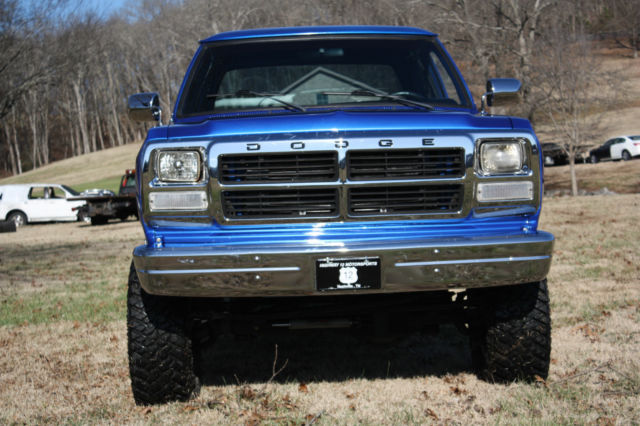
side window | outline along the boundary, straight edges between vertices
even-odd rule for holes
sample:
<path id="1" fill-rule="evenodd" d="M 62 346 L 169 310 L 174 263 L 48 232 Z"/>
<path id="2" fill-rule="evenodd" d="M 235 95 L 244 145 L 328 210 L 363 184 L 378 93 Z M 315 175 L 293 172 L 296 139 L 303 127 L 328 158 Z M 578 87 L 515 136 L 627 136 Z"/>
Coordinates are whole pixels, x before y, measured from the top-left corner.
<path id="1" fill-rule="evenodd" d="M 55 198 L 62 199 L 66 198 L 66 194 L 64 192 L 61 188 L 51 187 L 32 187 L 29 192 L 28 199 L 51 199 Z"/>
<path id="2" fill-rule="evenodd" d="M 45 188 L 43 187 L 32 187 L 30 190 L 28 199 L 41 199 L 45 198 L 44 194 L 45 192 Z"/>
<path id="3" fill-rule="evenodd" d="M 64 190 L 62 188 L 58 187 L 50 187 L 50 196 L 51 198 L 62 199 L 66 199 L 66 194 Z"/>

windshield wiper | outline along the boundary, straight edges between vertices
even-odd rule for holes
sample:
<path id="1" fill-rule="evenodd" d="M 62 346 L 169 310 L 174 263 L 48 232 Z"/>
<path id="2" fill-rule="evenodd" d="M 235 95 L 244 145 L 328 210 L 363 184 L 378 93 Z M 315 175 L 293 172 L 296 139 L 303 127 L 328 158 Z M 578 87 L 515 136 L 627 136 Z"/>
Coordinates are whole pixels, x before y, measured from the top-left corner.
<path id="1" fill-rule="evenodd" d="M 422 108 L 428 110 L 434 110 L 434 107 L 426 103 L 411 100 L 398 95 L 389 94 L 380 92 L 376 92 L 368 90 L 355 90 L 350 92 L 341 92 L 337 91 L 335 92 L 330 91 L 322 92 L 323 95 L 339 95 L 359 97 L 376 97 L 381 99 L 390 100 L 404 105 L 417 107 Z"/>
<path id="2" fill-rule="evenodd" d="M 290 109 L 300 112 L 306 112 L 306 109 L 301 106 L 281 99 L 276 96 L 280 96 L 280 94 L 274 93 L 264 93 L 246 89 L 242 89 L 232 93 L 224 93 L 208 94 L 206 97 L 210 99 L 215 98 L 240 98 L 263 97 L 277 102 L 284 105 Z"/>

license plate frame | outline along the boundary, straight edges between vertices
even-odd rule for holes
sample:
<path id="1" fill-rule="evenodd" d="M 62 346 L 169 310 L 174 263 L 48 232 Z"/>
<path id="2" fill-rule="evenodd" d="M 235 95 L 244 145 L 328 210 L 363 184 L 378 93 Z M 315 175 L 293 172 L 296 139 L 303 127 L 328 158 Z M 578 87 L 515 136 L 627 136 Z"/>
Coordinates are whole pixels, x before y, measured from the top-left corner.
<path id="1" fill-rule="evenodd" d="M 329 257 L 316 260 L 316 289 L 319 291 L 352 291 L 375 290 L 381 289 L 381 261 L 379 257 L 364 257 L 334 258 Z"/>

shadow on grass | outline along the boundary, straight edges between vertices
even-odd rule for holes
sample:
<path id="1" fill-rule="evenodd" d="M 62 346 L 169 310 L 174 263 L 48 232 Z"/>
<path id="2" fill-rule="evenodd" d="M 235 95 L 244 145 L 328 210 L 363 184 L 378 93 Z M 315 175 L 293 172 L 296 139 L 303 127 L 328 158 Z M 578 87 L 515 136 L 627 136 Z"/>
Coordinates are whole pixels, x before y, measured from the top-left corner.
<path id="1" fill-rule="evenodd" d="M 352 379 L 410 378 L 424 376 L 442 376 L 472 371 L 471 358 L 467 337 L 451 326 L 443 326 L 438 333 L 431 335 L 414 334 L 386 343 L 373 343 L 363 337 L 356 337 L 342 331 L 325 330 L 284 334 L 239 341 L 225 336 L 201 350 L 201 378 L 204 385 L 217 385 L 258 383 L 267 383 L 273 374 L 276 344 L 278 349 L 275 371 L 280 370 L 286 364 L 282 370 L 273 380 L 278 383 L 323 381 L 336 382 Z"/>

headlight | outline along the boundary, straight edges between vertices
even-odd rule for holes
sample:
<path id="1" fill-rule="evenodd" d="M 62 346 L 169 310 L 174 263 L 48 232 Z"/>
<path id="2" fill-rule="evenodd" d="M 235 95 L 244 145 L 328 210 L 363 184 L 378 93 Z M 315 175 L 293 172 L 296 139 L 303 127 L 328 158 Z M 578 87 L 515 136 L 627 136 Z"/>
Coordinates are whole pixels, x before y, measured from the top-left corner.
<path id="1" fill-rule="evenodd" d="M 198 181 L 200 177 L 201 168 L 200 154 L 196 151 L 160 151 L 157 157 L 157 169 L 158 177 L 161 181 L 172 182 L 194 182 Z"/>
<path id="2" fill-rule="evenodd" d="M 487 175 L 491 175 L 515 173 L 523 171 L 525 161 L 523 148 L 521 143 L 517 141 L 510 141 L 506 142 L 484 142 L 480 147 L 480 173 Z"/>

